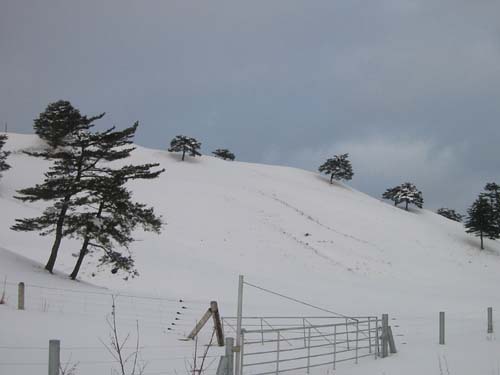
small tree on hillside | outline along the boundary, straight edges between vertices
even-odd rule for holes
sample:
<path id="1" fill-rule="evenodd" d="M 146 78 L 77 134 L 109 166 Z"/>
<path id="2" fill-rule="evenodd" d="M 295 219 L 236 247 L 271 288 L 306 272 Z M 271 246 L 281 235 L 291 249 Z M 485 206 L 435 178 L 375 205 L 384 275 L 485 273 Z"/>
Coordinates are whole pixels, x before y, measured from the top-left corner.
<path id="1" fill-rule="evenodd" d="M 418 190 L 414 184 L 407 182 L 400 185 L 386 190 L 382 196 L 384 199 L 388 199 L 393 201 L 396 206 L 401 203 L 405 203 L 405 209 L 408 210 L 409 204 L 413 204 L 419 208 L 423 208 L 423 197 L 422 192 Z"/>
<path id="2" fill-rule="evenodd" d="M 234 161 L 235 159 L 235 155 L 227 149 L 218 149 L 212 152 L 216 157 L 221 158 L 224 160 L 229 160 Z"/>
<path id="3" fill-rule="evenodd" d="M 461 214 L 456 212 L 454 209 L 444 208 L 439 208 L 436 212 L 436 213 L 453 221 L 460 222 L 462 222 L 463 218 L 463 214 L 462 216 Z"/>
<path id="4" fill-rule="evenodd" d="M 492 207 L 493 211 L 495 225 L 497 232 L 497 234 L 500 238 L 500 185 L 493 183 L 487 183 L 485 187 L 486 195 L 489 200 Z"/>
<path id="5" fill-rule="evenodd" d="M 398 202 L 397 197 L 397 195 L 399 191 L 399 186 L 395 186 L 397 187 L 390 188 L 385 191 L 382 196 L 383 199 L 385 199 L 393 201 L 395 206 L 396 206 L 401 202 Z"/>
<path id="6" fill-rule="evenodd" d="M 489 199 L 485 194 L 481 194 L 467 211 L 468 215 L 465 225 L 467 234 L 468 232 L 480 237 L 481 242 L 480 247 L 484 250 L 483 238 L 485 236 L 491 239 L 497 239 L 499 236 L 495 221 L 495 214 L 494 209 Z"/>
<path id="7" fill-rule="evenodd" d="M 34 120 L 34 128 L 35 132 L 39 137 L 47 142 L 52 148 L 56 148 L 60 146 L 64 146 L 66 137 L 74 136 L 75 132 L 82 126 L 82 122 L 91 123 L 105 115 L 101 114 L 93 118 L 88 119 L 80 114 L 79 110 L 73 107 L 69 101 L 61 100 L 48 105 L 44 112 L 40 113 L 39 117 Z"/>
<path id="8" fill-rule="evenodd" d="M 351 180 L 353 176 L 353 172 L 351 164 L 348 158 L 348 154 L 336 155 L 332 158 L 327 159 L 327 161 L 319 167 L 318 171 L 327 175 L 330 175 L 330 183 L 333 183 L 333 179 L 340 180 Z"/>
<path id="9" fill-rule="evenodd" d="M 195 157 L 197 156 L 201 156 L 199 150 L 201 147 L 201 143 L 194 138 L 181 135 L 179 135 L 172 139 L 170 145 L 169 152 L 182 152 L 182 161 L 184 161 L 186 152 L 191 156 Z"/>
<path id="10" fill-rule="evenodd" d="M 0 135 L 0 179 L 2 176 L 1 172 L 5 171 L 11 168 L 9 164 L 7 164 L 6 160 L 10 153 L 11 152 L 3 151 L 2 150 L 7 140 L 7 135 Z"/>

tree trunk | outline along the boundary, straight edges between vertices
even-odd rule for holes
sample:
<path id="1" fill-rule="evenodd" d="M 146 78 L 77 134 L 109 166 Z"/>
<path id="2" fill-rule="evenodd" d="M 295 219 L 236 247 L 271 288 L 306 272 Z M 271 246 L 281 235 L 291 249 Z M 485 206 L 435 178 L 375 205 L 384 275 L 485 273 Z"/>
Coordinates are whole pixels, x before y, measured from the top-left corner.
<path id="1" fill-rule="evenodd" d="M 480 231 L 480 236 L 481 246 L 481 250 L 484 250 L 483 241 L 483 233 L 484 232 Z"/>
<path id="2" fill-rule="evenodd" d="M 187 149 L 183 148 L 182 159 L 183 162 L 185 158 L 185 156 L 186 150 Z"/>
<path id="3" fill-rule="evenodd" d="M 405 210 L 408 211 L 408 201 L 404 202 L 406 203 Z"/>
<path id="4" fill-rule="evenodd" d="M 84 241 L 74 268 L 70 276 L 71 280 L 75 280 L 77 276 L 81 266 L 84 258 L 87 253 L 88 247 L 90 240 L 90 238 L 88 234 L 84 237 Z M 101 218 L 102 212 L 104 207 L 104 203 L 105 202 L 101 201 L 99 207 L 97 214 L 96 213 L 96 218 Z M 88 227 L 87 229 L 87 234 L 88 232 Z"/>
<path id="5" fill-rule="evenodd" d="M 330 184 L 333 184 L 333 175 L 332 173 L 330 180 Z"/>
<path id="6" fill-rule="evenodd" d="M 56 225 L 55 238 L 54 242 L 52 247 L 50 256 L 45 268 L 47 270 L 51 273 L 53 273 L 53 268 L 54 268 L 59 249 L 62 239 L 63 233 L 63 229 L 64 221 L 69 204 L 70 197 L 69 195 L 65 197 L 63 205 L 59 214 L 58 220 Z"/>
<path id="7" fill-rule="evenodd" d="M 70 276 L 71 280 L 75 280 L 77 276 L 84 258 L 87 253 L 88 247 L 89 241 L 90 243 L 90 239 L 87 235 L 84 240 L 84 242 L 80 251 L 78 259 L 72 272 Z"/>
<path id="8" fill-rule="evenodd" d="M 69 207 L 69 202 L 71 198 L 76 192 L 71 189 L 68 193 L 64 198 L 63 204 L 57 221 L 56 228 L 56 236 L 52 247 L 50 256 L 45 268 L 47 270 L 51 273 L 53 273 L 53 269 L 57 258 L 59 248 L 62 240 L 63 234 L 63 227 L 66 214 Z M 81 154 L 78 160 L 77 173 L 75 177 L 74 184 L 78 183 L 81 179 L 84 156 L 85 147 L 83 145 L 81 148 Z"/>

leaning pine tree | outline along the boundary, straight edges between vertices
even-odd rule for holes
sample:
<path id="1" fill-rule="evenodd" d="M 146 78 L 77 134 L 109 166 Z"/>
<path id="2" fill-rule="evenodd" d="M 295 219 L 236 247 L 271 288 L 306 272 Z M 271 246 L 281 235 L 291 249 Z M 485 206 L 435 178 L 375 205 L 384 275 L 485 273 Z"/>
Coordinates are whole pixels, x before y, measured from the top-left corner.
<path id="1" fill-rule="evenodd" d="M 54 234 L 54 241 L 51 250 L 50 256 L 45 268 L 52 273 L 61 243 L 64 236 L 73 235 L 76 231 L 71 225 L 76 225 L 80 228 L 84 228 L 85 224 L 75 220 L 89 203 L 89 192 L 95 191 L 96 180 L 109 175 L 112 171 L 108 165 L 103 163 L 122 159 L 129 156 L 133 148 L 130 144 L 137 128 L 138 124 L 121 131 L 115 131 L 114 127 L 102 132 L 92 132 L 93 121 L 103 115 L 90 118 L 81 115 L 80 121 L 75 123 L 72 132 L 65 137 L 62 144 L 56 148 L 38 152 L 29 152 L 31 156 L 41 157 L 52 160 L 53 164 L 45 175 L 45 180 L 36 186 L 20 190 L 17 199 L 30 202 L 42 200 L 52 203 L 40 216 L 32 218 L 16 219 L 16 223 L 11 229 L 18 231 L 37 231 L 41 235 Z"/>
<path id="2" fill-rule="evenodd" d="M 235 160 L 235 156 L 234 153 L 233 153 L 227 149 L 218 149 L 212 152 L 215 156 L 224 160 L 229 160 L 233 161 Z"/>
<path id="3" fill-rule="evenodd" d="M 462 222 L 463 218 L 463 215 L 462 215 L 454 210 L 455 209 L 444 208 L 440 208 L 435 212 L 438 214 L 450 220 L 458 222 Z"/>
<path id="4" fill-rule="evenodd" d="M 24 151 L 28 155 L 42 158 L 52 161 L 53 164 L 45 174 L 45 178 L 43 182 L 32 187 L 19 190 L 15 198 L 26 202 L 45 201 L 51 203 L 40 216 L 32 218 L 16 219 L 16 224 L 10 228 L 17 231 L 37 231 L 42 237 L 54 233 L 54 239 L 49 258 L 45 267 L 49 272 L 53 270 L 64 233 L 64 225 L 67 214 L 73 207 L 78 205 L 78 194 L 83 191 L 83 182 L 86 178 L 87 173 L 96 166 L 97 161 L 107 156 L 95 148 L 98 136 L 91 133 L 90 129 L 94 126 L 93 122 L 103 117 L 105 113 L 89 118 L 80 115 L 77 110 L 61 112 L 58 122 L 68 121 L 68 129 L 70 129 L 55 148 L 43 150 L 38 152 Z M 76 112 L 79 116 L 78 121 L 74 118 Z M 44 118 L 45 113 L 41 113 L 40 118 Z"/>
<path id="5" fill-rule="evenodd" d="M 170 147 L 168 150 L 170 152 L 182 152 L 182 161 L 184 161 L 186 152 L 192 157 L 201 156 L 201 154 L 199 151 L 201 147 L 201 143 L 194 138 L 181 135 L 179 135 L 171 140 Z"/>
<path id="6" fill-rule="evenodd" d="M 2 150 L 7 140 L 7 136 L 5 135 L 0 135 L 0 179 L 2 176 L 1 172 L 5 171 L 9 169 L 10 169 L 10 166 L 6 161 L 7 158 L 11 152 L 3 151 Z"/>
<path id="7" fill-rule="evenodd" d="M 348 154 L 335 155 L 333 158 L 326 159 L 328 160 L 320 166 L 318 170 L 320 172 L 330 176 L 330 183 L 333 184 L 333 179 L 340 180 L 351 180 L 353 176 L 353 172 L 351 163 L 348 159 Z"/>
<path id="8" fill-rule="evenodd" d="M 85 195 L 81 198 L 85 205 L 85 211 L 68 216 L 66 235 L 82 239 L 83 243 L 76 263 L 70 278 L 76 279 L 84 258 L 89 253 L 99 250 L 102 254 L 99 259 L 100 265 L 109 264 L 112 268 L 112 273 L 122 270 L 133 276 L 137 275 L 134 265 L 134 260 L 129 250 L 129 244 L 134 241 L 132 233 L 139 225 L 144 230 L 159 233 L 162 226 L 161 218 L 156 216 L 153 209 L 143 204 L 132 201 L 132 194 L 125 186 L 127 181 L 141 179 L 154 179 L 165 170 L 151 170 L 159 164 L 146 164 L 144 165 L 128 165 L 118 169 L 103 168 L 94 178 L 88 181 Z"/>
<path id="9" fill-rule="evenodd" d="M 483 237 L 486 237 L 492 239 L 497 239 L 499 236 L 495 221 L 495 214 L 494 209 L 489 199 L 485 194 L 481 194 L 468 210 L 468 216 L 465 223 L 466 231 L 480 237 L 480 248 L 484 249 Z"/>

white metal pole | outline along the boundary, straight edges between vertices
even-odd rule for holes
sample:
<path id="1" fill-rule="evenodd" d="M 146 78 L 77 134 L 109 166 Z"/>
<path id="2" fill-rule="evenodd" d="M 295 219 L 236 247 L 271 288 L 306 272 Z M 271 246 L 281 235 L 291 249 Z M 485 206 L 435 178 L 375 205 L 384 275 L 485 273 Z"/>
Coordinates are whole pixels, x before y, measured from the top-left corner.
<path id="1" fill-rule="evenodd" d="M 238 294 L 237 318 L 236 346 L 238 351 L 235 360 L 235 373 L 240 375 L 241 371 L 240 367 L 241 365 L 241 345 L 242 347 L 241 339 L 242 319 L 243 297 L 243 291 L 244 279 L 243 275 L 239 275 Z"/>

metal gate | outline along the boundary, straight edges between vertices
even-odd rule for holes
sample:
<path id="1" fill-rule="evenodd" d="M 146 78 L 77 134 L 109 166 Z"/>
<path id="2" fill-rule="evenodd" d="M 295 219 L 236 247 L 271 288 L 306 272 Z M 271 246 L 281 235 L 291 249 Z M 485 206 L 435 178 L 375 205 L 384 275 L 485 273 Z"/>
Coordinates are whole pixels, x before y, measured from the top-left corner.
<path id="1" fill-rule="evenodd" d="M 379 339 L 380 333 L 380 320 L 377 316 L 355 317 L 320 317 L 242 317 L 241 345 L 238 353 L 240 364 L 238 375 L 263 375 L 285 373 L 308 373 L 312 369 L 318 367 L 328 367 L 334 370 L 338 363 L 351 361 L 357 363 L 360 358 L 370 356 L 377 357 L 380 351 Z M 226 334 L 236 333 L 236 324 L 237 318 L 223 318 L 223 324 Z"/>

